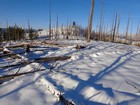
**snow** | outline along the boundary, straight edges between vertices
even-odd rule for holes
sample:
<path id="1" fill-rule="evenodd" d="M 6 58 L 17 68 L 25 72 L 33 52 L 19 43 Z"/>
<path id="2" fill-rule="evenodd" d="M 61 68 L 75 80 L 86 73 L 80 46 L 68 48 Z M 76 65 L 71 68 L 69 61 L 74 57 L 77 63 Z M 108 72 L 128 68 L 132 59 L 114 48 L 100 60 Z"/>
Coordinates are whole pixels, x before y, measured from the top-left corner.
<path id="1" fill-rule="evenodd" d="M 28 58 L 29 61 L 35 58 L 50 56 L 72 56 L 69 60 L 64 61 L 60 61 L 49 63 L 40 63 L 42 64 L 34 63 L 21 68 L 21 72 L 29 71 L 39 67 L 39 65 L 43 65 L 40 67 L 47 69 L 44 71 L 17 77 L 0 85 L 0 105 L 63 105 L 59 100 L 59 95 L 61 94 L 68 100 L 78 105 L 109 105 L 107 104 L 114 105 L 139 105 L 140 101 L 140 64 L 139 66 L 140 58 L 140 48 L 133 46 L 121 44 L 112 43 L 108 42 L 98 42 L 92 41 L 88 44 L 86 41 L 78 40 L 62 40 L 54 42 L 62 45 L 66 45 L 68 46 L 56 48 L 52 47 L 41 46 L 37 48 L 32 48 L 32 50 L 41 49 L 45 50 L 22 54 L 23 58 Z M 0 75 L 5 75 L 7 70 L 11 74 L 17 70 L 15 67 L 10 69 L 0 69 Z M 11 58 L 0 58 L 0 66 L 4 66 L 3 62 L 5 62 L 10 59 L 12 64 L 20 61 L 15 59 L 14 62 Z M 77 50 L 75 48 L 76 44 L 86 46 L 86 48 Z"/>

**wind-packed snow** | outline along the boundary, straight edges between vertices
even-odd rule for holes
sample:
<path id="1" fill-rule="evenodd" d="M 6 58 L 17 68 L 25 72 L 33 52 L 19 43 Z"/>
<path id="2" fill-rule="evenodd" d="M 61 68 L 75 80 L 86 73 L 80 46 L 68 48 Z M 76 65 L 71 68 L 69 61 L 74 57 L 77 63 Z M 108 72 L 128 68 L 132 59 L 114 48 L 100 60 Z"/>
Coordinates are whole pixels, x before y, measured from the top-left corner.
<path id="1" fill-rule="evenodd" d="M 39 51 L 22 54 L 23 58 L 28 58 L 28 60 L 33 60 L 34 58 L 56 56 L 71 56 L 71 59 L 63 61 L 59 61 L 50 63 L 33 63 L 29 65 L 25 66 L 21 68 L 20 72 L 24 72 L 32 70 L 39 67 L 41 64 L 41 68 L 47 69 L 44 71 L 17 77 L 0 85 L 0 105 L 63 105 L 59 100 L 59 94 L 61 94 L 68 100 L 78 105 L 136 105 L 140 105 L 140 63 L 139 65 L 140 59 L 140 48 L 133 46 L 121 44 L 112 43 L 108 42 L 96 42 L 92 41 L 89 43 L 79 40 L 63 40 L 65 41 L 60 41 L 54 42 L 64 46 L 58 48 L 53 46 L 49 47 L 45 45 L 37 48 L 33 48 L 32 50 L 39 49 L 44 49 L 43 51 Z M 18 59 L 6 58 L 0 58 L 0 66 L 8 64 L 15 63 L 19 61 Z M 9 74 L 15 73 L 19 68 L 9 68 L 0 70 L 0 75 L 3 75 L 8 73 Z M 82 45 L 87 48 L 77 50 L 75 47 L 77 45 Z"/>

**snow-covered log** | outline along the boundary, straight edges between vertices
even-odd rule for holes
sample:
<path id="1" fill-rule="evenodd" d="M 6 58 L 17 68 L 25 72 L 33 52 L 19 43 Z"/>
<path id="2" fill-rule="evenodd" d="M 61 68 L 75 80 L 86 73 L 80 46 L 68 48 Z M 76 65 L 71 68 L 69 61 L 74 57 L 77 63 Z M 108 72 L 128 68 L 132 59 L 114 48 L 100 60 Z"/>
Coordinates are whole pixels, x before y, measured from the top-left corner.
<path id="1" fill-rule="evenodd" d="M 0 84 L 2 84 L 4 82 L 15 78 L 15 77 L 27 74 L 29 74 L 37 72 L 47 70 L 45 69 L 39 69 L 41 70 L 36 70 L 27 72 L 19 73 L 9 75 L 5 75 L 0 77 Z"/>
<path id="2" fill-rule="evenodd" d="M 41 58 L 37 58 L 32 61 L 28 62 L 29 61 L 24 61 L 16 64 L 8 65 L 0 67 L 1 68 L 5 68 L 19 66 L 23 66 L 33 63 L 37 63 L 35 62 L 39 63 L 44 62 L 48 62 L 61 61 L 66 60 L 72 58 L 69 56 L 58 56 L 56 57 L 47 57 Z"/>

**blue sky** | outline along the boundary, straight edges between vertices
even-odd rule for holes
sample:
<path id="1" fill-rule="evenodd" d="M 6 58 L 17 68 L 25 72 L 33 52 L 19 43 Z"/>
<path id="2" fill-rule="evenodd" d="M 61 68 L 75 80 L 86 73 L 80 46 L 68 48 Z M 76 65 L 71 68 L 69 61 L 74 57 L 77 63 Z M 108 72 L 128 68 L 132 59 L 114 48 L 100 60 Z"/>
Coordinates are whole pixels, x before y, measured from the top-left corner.
<path id="1" fill-rule="evenodd" d="M 58 15 L 59 19 L 59 25 L 66 25 L 68 20 L 69 24 L 73 21 L 76 21 L 77 24 L 82 26 L 85 27 L 88 25 L 88 19 L 91 6 L 91 0 L 0 0 L 1 1 L 0 6 L 0 23 L 1 27 L 5 27 L 6 26 L 6 22 L 8 19 L 8 24 L 10 25 L 14 25 L 15 23 L 23 27 L 27 27 L 27 21 L 29 18 L 30 22 L 30 23 L 33 28 L 46 28 L 50 25 L 48 25 L 49 15 L 49 1 L 51 2 L 52 14 L 52 26 L 54 27 L 56 23 L 56 18 Z M 94 28 L 95 30 L 99 23 L 100 19 L 101 9 L 103 3 L 104 5 L 104 24 L 108 24 L 108 26 L 110 29 L 113 16 L 113 15 L 116 11 L 121 17 L 121 27 L 120 29 L 122 33 L 125 32 L 127 22 L 129 15 L 131 16 L 131 20 L 130 24 L 133 20 L 133 32 L 135 32 L 137 26 L 140 21 L 140 0 L 95 0 L 95 8 L 93 22 L 93 30 Z"/>

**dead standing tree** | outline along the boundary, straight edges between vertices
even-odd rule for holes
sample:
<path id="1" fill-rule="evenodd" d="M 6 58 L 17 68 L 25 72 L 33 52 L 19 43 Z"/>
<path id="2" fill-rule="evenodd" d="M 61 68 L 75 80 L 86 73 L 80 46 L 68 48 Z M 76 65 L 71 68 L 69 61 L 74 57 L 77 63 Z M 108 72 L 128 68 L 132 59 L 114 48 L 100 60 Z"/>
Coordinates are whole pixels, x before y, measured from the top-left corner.
<path id="1" fill-rule="evenodd" d="M 91 8 L 89 21 L 88 27 L 88 31 L 87 42 L 90 42 L 90 38 L 91 34 L 92 26 L 93 15 L 94 9 L 94 0 L 92 0 L 92 7 Z"/>
<path id="2" fill-rule="evenodd" d="M 101 13 L 100 20 L 99 33 L 99 40 L 102 41 L 103 37 L 103 30 L 104 18 L 104 0 L 102 0 L 102 2 Z"/>
<path id="3" fill-rule="evenodd" d="M 136 34 L 135 40 L 138 41 L 137 39 L 140 37 L 138 37 L 139 35 L 139 27 L 140 23 L 138 23 Z"/>
<path id="4" fill-rule="evenodd" d="M 58 30 L 59 32 L 58 27 L 58 16 L 57 16 L 56 29 L 55 41 L 56 40 L 60 39 L 59 38 L 58 33 L 59 35 Z"/>
<path id="5" fill-rule="evenodd" d="M 109 42 L 112 42 L 113 38 L 113 33 L 114 27 L 115 17 L 115 13 L 114 13 L 112 21 L 111 27 L 110 31 L 111 29 L 111 34 L 109 36 Z"/>
<path id="6" fill-rule="evenodd" d="M 117 28 L 116 37 L 116 41 L 119 41 L 119 35 L 120 23 L 120 15 L 118 15 L 118 21 Z"/>
<path id="7" fill-rule="evenodd" d="M 127 43 L 128 37 L 128 33 L 130 20 L 130 16 L 129 16 L 127 24 L 126 33 L 125 43 Z"/>
<path id="8" fill-rule="evenodd" d="M 129 44 L 132 44 L 132 37 L 133 25 L 133 21 L 131 21 L 131 30 L 129 40 Z"/>
<path id="9" fill-rule="evenodd" d="M 115 23 L 113 31 L 113 42 L 115 42 L 115 38 L 116 30 L 117 18 L 117 14 L 116 12 Z"/>
<path id="10" fill-rule="evenodd" d="M 7 19 L 6 23 L 7 21 L 7 30 L 6 28 L 8 38 L 7 39 L 9 42 L 11 38 L 10 37 L 9 24 Z"/>
<path id="11" fill-rule="evenodd" d="M 49 3 L 49 38 L 51 41 L 51 32 L 52 34 L 51 30 L 52 32 L 51 27 L 51 3 Z"/>

